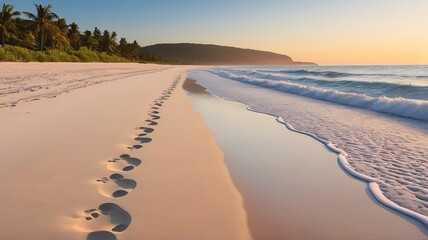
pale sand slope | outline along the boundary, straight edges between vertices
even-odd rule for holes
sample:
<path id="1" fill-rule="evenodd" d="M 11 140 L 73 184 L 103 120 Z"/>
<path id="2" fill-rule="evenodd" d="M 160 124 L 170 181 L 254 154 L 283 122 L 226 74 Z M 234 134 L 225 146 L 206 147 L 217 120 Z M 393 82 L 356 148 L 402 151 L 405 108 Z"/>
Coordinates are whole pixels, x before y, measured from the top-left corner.
<path id="1" fill-rule="evenodd" d="M 28 102 L 23 101 L 13 108 L 5 107 L 0 109 L 0 181 L 1 197 L 0 239 L 28 240 L 37 239 L 85 239 L 90 232 L 116 229 L 115 235 L 120 239 L 250 239 L 246 216 L 240 195 L 235 188 L 223 160 L 223 156 L 213 137 L 198 115 L 193 112 L 191 104 L 180 87 L 176 88 L 157 112 L 149 116 L 150 106 L 181 74 L 181 82 L 188 67 L 179 67 L 131 64 L 116 65 L 106 64 L 51 64 L 47 67 L 32 64 L 0 64 L 0 69 L 9 69 L 9 78 L 13 78 L 12 69 L 16 67 L 18 77 L 22 69 L 34 69 L 28 75 L 48 75 L 52 66 L 61 80 L 61 71 L 69 71 L 64 76 L 69 76 L 74 68 L 81 78 L 86 70 L 99 69 L 91 72 L 93 77 L 112 68 L 122 68 L 126 71 L 142 71 L 138 74 L 123 75 L 115 80 L 71 91 L 54 98 Z M 144 131 L 136 128 L 158 123 L 152 126 L 154 131 L 138 141 L 133 139 Z M 132 158 L 119 159 L 115 162 L 108 161 L 123 154 L 130 154 Z M 127 149 L 134 144 L 144 145 L 141 149 Z M 97 219 L 85 220 L 92 213 Z M 107 233 L 108 237 L 91 239 L 111 239 L 112 234 Z M 92 212 L 84 213 L 88 209 L 96 209 Z M 122 175 L 114 175 L 109 179 L 114 172 Z M 69 80 L 65 77 L 59 82 Z"/>

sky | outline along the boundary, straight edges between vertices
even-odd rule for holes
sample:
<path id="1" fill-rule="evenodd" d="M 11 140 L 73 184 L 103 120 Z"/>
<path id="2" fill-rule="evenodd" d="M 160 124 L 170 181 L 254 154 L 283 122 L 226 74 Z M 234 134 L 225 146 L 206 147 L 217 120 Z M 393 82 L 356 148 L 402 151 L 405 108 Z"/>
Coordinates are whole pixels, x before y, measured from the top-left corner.
<path id="1" fill-rule="evenodd" d="M 306 61 L 315 62 L 321 65 L 367 65 L 406 64 L 428 64 L 428 0 L 257 0 L 87 0 L 55 0 L 47 1 L 12 0 L 8 2 L 0 1 L 0 3 L 9 3 L 15 6 L 15 10 L 34 12 L 34 4 L 52 4 L 54 12 L 69 22 L 76 22 L 82 31 L 96 27 L 118 32 L 119 37 L 126 37 L 129 41 L 136 40 L 143 46 L 159 43 L 173 43 L 186 42 L 224 45 L 270 51 L 288 55 L 296 61 Z"/>

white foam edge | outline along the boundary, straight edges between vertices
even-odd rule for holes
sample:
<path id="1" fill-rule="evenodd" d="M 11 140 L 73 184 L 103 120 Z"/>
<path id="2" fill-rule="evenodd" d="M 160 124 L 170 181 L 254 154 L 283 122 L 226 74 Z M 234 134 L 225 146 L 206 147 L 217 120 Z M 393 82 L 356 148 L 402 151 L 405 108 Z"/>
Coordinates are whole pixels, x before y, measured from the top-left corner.
<path id="1" fill-rule="evenodd" d="M 288 130 L 309 136 L 324 144 L 328 149 L 338 154 L 338 161 L 341 167 L 349 174 L 356 178 L 367 182 L 369 191 L 375 199 L 383 205 L 421 222 L 423 224 L 428 228 L 428 217 L 416 212 L 401 206 L 387 198 L 382 192 L 376 179 L 358 172 L 354 170 L 348 161 L 346 157 L 348 156 L 346 152 L 336 147 L 330 142 L 317 136 L 314 134 L 295 129 L 291 124 L 286 122 L 282 117 L 277 117 L 276 120 L 280 123 L 285 125 Z"/>
<path id="2" fill-rule="evenodd" d="M 276 118 L 276 121 L 282 124 L 291 131 L 309 136 L 320 142 L 326 146 L 330 150 L 338 154 L 338 161 L 341 167 L 349 174 L 354 177 L 367 183 L 369 191 L 376 200 L 384 206 L 394 210 L 403 214 L 422 223 L 426 227 L 428 227 L 428 217 L 419 213 L 403 207 L 390 200 L 384 196 L 377 182 L 378 180 L 369 176 L 367 176 L 354 170 L 346 158 L 348 155 L 345 151 L 334 146 L 334 144 L 327 140 L 321 138 L 314 134 L 299 130 L 294 128 L 291 124 L 286 122 L 283 118 L 264 112 L 259 111 L 252 109 L 248 106 L 236 100 L 228 98 L 222 98 L 229 101 L 236 102 L 244 105 L 250 111 L 263 114 L 269 115 Z M 213 93 L 207 89 L 212 95 L 216 97 L 221 98 Z"/>
<path id="3" fill-rule="evenodd" d="M 428 226 L 428 217 L 419 213 L 413 211 L 409 209 L 403 207 L 390 200 L 384 196 L 377 182 L 370 182 L 369 181 L 368 186 L 370 192 L 379 202 L 388 207 L 404 214 L 423 223 L 426 226 Z"/>

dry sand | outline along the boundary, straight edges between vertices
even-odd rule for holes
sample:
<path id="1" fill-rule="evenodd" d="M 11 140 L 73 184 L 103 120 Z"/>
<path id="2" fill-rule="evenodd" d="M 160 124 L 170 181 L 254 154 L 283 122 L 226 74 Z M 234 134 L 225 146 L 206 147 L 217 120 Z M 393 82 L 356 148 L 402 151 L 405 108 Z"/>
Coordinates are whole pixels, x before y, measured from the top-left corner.
<path id="1" fill-rule="evenodd" d="M 0 101 L 2 105 L 0 109 L 0 186 L 2 198 L 0 206 L 0 239 L 16 240 L 49 239 L 115 239 L 115 235 L 120 239 L 251 239 L 241 196 L 234 186 L 223 160 L 223 156 L 212 135 L 206 128 L 201 119 L 192 109 L 192 105 L 182 89 L 178 87 L 171 90 L 171 94 L 162 92 L 170 88 L 175 80 L 183 81 L 184 74 L 190 67 L 130 64 L 77 64 L 1 63 L 2 76 L 0 80 Z"/>

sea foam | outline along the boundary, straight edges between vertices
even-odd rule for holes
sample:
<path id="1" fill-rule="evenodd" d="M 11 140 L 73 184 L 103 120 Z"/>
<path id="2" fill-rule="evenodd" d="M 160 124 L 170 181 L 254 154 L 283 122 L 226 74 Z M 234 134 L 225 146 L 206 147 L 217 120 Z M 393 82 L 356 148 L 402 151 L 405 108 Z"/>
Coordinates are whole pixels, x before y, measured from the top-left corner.
<path id="1" fill-rule="evenodd" d="M 246 76 L 239 75 L 240 80 L 227 78 L 218 74 L 219 69 L 212 70 L 201 70 L 190 73 L 189 77 L 195 79 L 212 93 L 221 97 L 246 104 L 251 110 L 277 116 L 277 120 L 285 125 L 289 129 L 313 137 L 322 143 L 329 149 L 338 154 L 337 161 L 344 170 L 351 175 L 368 183 L 368 189 L 379 202 L 391 208 L 420 221 L 427 226 L 428 206 L 428 161 L 428 122 L 412 119 L 416 117 L 397 117 L 398 114 L 385 114 L 379 113 L 386 109 L 390 112 L 397 111 L 401 114 L 405 113 L 426 116 L 422 113 L 415 113 L 413 109 L 407 109 L 415 103 L 425 102 L 412 99 L 363 96 L 354 93 L 346 95 L 350 98 L 342 97 L 344 104 L 337 104 L 332 101 L 316 101 L 312 96 L 316 95 L 309 86 L 296 86 L 292 84 L 286 85 L 278 81 L 277 85 L 273 85 L 269 79 L 256 79 L 260 76 L 260 70 L 256 68 L 248 71 Z M 332 98 L 344 92 L 337 91 L 325 91 L 318 95 Z M 286 88 L 291 85 L 290 89 L 301 94 L 286 94 L 276 88 Z M 365 107 L 348 107 L 350 102 L 354 104 L 366 104 Z M 415 105 L 421 111 L 425 111 L 426 106 Z M 228 75 L 236 68 L 227 69 Z M 373 108 L 366 112 L 369 106 Z M 314 90 L 327 90 L 316 88 Z M 272 71 L 273 76 L 277 74 Z"/>
<path id="2" fill-rule="evenodd" d="M 288 93 L 308 97 L 315 99 L 327 101 L 344 105 L 362 108 L 378 112 L 392 114 L 403 117 L 407 117 L 424 121 L 428 121 L 428 101 L 424 100 L 410 99 L 403 98 L 401 97 L 391 98 L 383 96 L 379 97 L 373 97 L 362 94 L 338 91 L 338 90 L 314 87 L 301 85 L 296 83 L 263 79 L 246 76 L 238 76 L 222 70 L 210 70 L 210 72 L 225 78 L 241 82 Z"/>
<path id="3" fill-rule="evenodd" d="M 295 129 L 292 125 L 288 123 L 281 117 L 277 117 L 277 121 L 285 125 L 289 130 L 302 134 L 309 136 L 324 144 L 328 149 L 338 154 L 338 161 L 341 167 L 349 174 L 355 177 L 368 183 L 368 188 L 370 192 L 379 202 L 388 207 L 404 214 L 419 221 L 428 227 L 428 217 L 419 213 L 403 207 L 399 205 L 385 197 L 380 188 L 377 179 L 360 173 L 356 171 L 349 163 L 347 159 L 348 154 L 343 150 L 338 148 L 332 143 L 315 135 L 315 134 L 310 133 Z"/>

